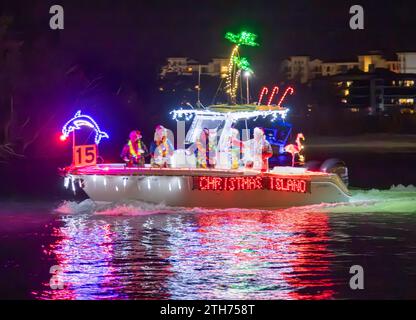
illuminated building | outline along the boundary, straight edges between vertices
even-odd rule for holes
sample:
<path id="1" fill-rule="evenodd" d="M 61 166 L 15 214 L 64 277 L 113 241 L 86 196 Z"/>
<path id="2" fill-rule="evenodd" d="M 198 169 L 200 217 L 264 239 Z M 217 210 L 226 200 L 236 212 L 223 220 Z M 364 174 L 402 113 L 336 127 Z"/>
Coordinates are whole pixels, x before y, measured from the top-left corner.
<path id="1" fill-rule="evenodd" d="M 399 113 L 414 114 L 416 109 L 416 74 L 402 73 L 396 73 L 386 69 L 375 69 L 374 71 L 366 72 L 355 70 L 342 74 L 318 78 L 313 80 L 311 84 L 314 90 L 321 92 L 326 91 L 334 92 L 337 105 L 347 109 L 352 112 L 360 112 L 364 114 L 386 114 Z"/>
<path id="2" fill-rule="evenodd" d="M 214 77 L 218 77 L 225 78 L 227 74 L 228 68 L 229 59 L 224 58 L 214 58 L 209 63 L 203 64 L 198 61 L 191 59 L 187 57 L 169 57 L 166 64 L 162 67 L 159 76 L 163 78 L 170 76 L 188 76 L 193 75 L 199 72 L 199 68 L 201 68 L 201 74 L 210 76 Z"/>
<path id="3" fill-rule="evenodd" d="M 397 59 L 386 60 L 382 55 L 377 52 L 374 52 L 369 54 L 359 55 L 358 60 L 347 62 L 343 61 L 335 62 L 326 62 L 319 59 L 313 59 L 309 56 L 291 56 L 282 62 L 281 69 L 285 78 L 303 83 L 307 83 L 311 80 L 321 76 L 331 76 L 345 73 L 353 69 L 358 69 L 365 72 L 370 72 L 378 68 L 384 68 L 396 73 L 416 73 L 416 52 L 404 52 L 396 53 Z"/>

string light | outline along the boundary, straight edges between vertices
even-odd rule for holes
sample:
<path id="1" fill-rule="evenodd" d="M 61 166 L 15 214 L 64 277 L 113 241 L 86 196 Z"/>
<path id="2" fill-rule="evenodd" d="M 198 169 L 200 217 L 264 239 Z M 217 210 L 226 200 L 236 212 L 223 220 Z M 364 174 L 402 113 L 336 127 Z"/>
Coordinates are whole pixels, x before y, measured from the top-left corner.
<path id="1" fill-rule="evenodd" d="M 67 190 L 68 189 L 70 181 L 70 177 L 65 177 L 64 180 L 64 186 Z"/>
<path id="2" fill-rule="evenodd" d="M 260 93 L 259 99 L 258 101 L 258 105 L 261 105 L 263 98 L 263 96 L 268 94 L 268 89 L 267 87 L 263 87 Z"/>
<path id="3" fill-rule="evenodd" d="M 288 87 L 280 99 L 277 105 L 279 107 L 281 107 L 282 104 L 288 94 L 291 95 L 293 95 L 294 91 L 293 87 Z M 279 92 L 279 88 L 278 86 L 274 86 L 272 91 L 269 97 L 268 101 L 267 106 L 270 106 L 274 98 L 278 93 Z M 261 106 L 262 102 L 264 95 L 267 95 L 269 91 L 267 87 L 263 87 L 261 91 L 260 92 L 259 99 L 257 104 Z"/>
<path id="4" fill-rule="evenodd" d="M 232 89 L 232 93 L 231 94 L 234 100 L 235 100 L 235 99 L 237 95 L 237 91 L 239 78 L 241 74 L 241 69 L 239 69 L 236 73 L 235 79 L 234 80 L 234 84 Z"/>
<path id="5" fill-rule="evenodd" d="M 87 127 L 92 128 L 95 132 L 95 144 L 99 144 L 102 138 L 109 138 L 109 135 L 105 132 L 101 131 L 99 126 L 93 118 L 87 115 L 81 115 L 81 111 L 77 111 L 73 118 L 66 122 L 62 129 L 62 133 L 61 140 L 64 141 L 67 139 L 70 133 L 83 127 Z"/>
<path id="6" fill-rule="evenodd" d="M 292 95 L 294 93 L 294 89 L 292 87 L 288 87 L 285 91 L 283 95 L 279 101 L 277 106 L 280 107 L 282 103 L 287 95 L 288 94 Z"/>
<path id="7" fill-rule="evenodd" d="M 279 87 L 277 86 L 275 86 L 272 91 L 272 93 L 271 93 L 268 101 L 267 106 L 270 106 L 273 100 L 274 96 L 278 94 L 279 90 Z"/>
<path id="8" fill-rule="evenodd" d="M 235 57 L 234 58 L 234 63 L 238 69 L 251 73 L 253 72 L 253 71 L 250 66 L 250 64 L 247 59 L 248 58 L 243 57 L 239 57 L 237 56 Z"/>
<path id="9" fill-rule="evenodd" d="M 72 190 L 74 193 L 75 195 L 76 191 L 75 186 L 74 179 L 71 179 L 71 184 Z"/>
<path id="10" fill-rule="evenodd" d="M 256 34 L 245 31 L 241 31 L 241 32 L 237 34 L 233 34 L 232 32 L 227 32 L 225 35 L 225 39 L 229 40 L 229 41 L 238 45 L 255 46 L 256 46 L 260 45 L 256 42 L 257 36 Z"/>
<path id="11" fill-rule="evenodd" d="M 201 110 L 187 109 L 189 110 L 182 109 L 171 111 L 173 121 L 174 120 L 189 119 L 194 116 L 207 117 L 214 120 L 225 120 L 226 118 L 230 118 L 234 121 L 241 120 L 246 120 L 252 118 L 256 118 L 260 117 L 265 118 L 271 116 L 273 121 L 280 117 L 283 119 L 285 119 L 289 110 L 290 109 L 268 110 L 239 111 L 231 112 L 218 112 L 207 110 Z"/>
<path id="12" fill-rule="evenodd" d="M 256 41 L 257 35 L 246 31 L 241 31 L 240 33 L 236 34 L 229 32 L 226 33 L 225 38 L 231 42 L 236 44 L 235 45 L 231 53 L 231 54 L 228 66 L 225 90 L 227 94 L 229 94 L 231 102 L 233 105 L 236 101 L 236 96 L 238 85 L 238 78 L 240 74 L 242 69 L 241 67 L 245 67 L 250 68 L 247 59 L 243 58 L 239 58 L 239 50 L 240 46 L 258 46 L 258 43 Z M 240 67 L 237 64 L 240 63 Z"/>
<path id="13" fill-rule="evenodd" d="M 226 86 L 225 88 L 227 93 L 230 95 L 232 101 L 235 97 L 233 95 L 233 89 L 232 82 L 233 84 L 234 65 L 234 58 L 237 54 L 239 49 L 239 45 L 236 45 L 233 49 L 230 58 L 229 63 L 227 69 L 227 73 Z"/>

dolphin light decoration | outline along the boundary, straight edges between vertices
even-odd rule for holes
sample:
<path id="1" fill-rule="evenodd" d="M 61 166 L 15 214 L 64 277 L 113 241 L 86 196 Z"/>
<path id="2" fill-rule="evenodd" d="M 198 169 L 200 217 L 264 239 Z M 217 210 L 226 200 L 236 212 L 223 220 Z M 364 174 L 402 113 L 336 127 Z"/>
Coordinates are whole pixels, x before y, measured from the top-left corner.
<path id="1" fill-rule="evenodd" d="M 71 132 L 81 129 L 81 127 L 87 127 L 92 128 L 95 132 L 95 144 L 99 144 L 102 138 L 109 138 L 109 135 L 105 132 L 100 130 L 99 126 L 93 118 L 87 115 L 83 115 L 79 109 L 73 118 L 72 118 L 63 126 L 61 140 L 66 140 Z"/>

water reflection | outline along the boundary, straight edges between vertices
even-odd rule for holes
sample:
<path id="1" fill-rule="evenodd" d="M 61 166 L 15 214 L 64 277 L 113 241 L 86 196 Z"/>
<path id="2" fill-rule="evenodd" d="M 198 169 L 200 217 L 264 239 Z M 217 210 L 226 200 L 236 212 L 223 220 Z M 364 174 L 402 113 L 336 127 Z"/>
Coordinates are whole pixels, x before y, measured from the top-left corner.
<path id="1" fill-rule="evenodd" d="M 61 217 L 62 226 L 55 229 L 53 235 L 56 240 L 44 252 L 46 257 L 62 268 L 65 287 L 62 291 L 49 289 L 49 283 L 44 283 L 44 290 L 35 293 L 35 297 L 42 299 L 247 299 L 320 299 L 333 297 L 334 293 L 330 275 L 330 265 L 333 255 L 328 249 L 328 216 L 324 213 L 310 213 L 298 211 L 253 212 L 243 211 L 218 211 L 220 212 L 170 214 L 129 217 L 113 217 L 86 215 L 70 215 Z"/>
<path id="2" fill-rule="evenodd" d="M 332 289 L 329 274 L 329 266 L 332 255 L 327 249 L 328 218 L 326 214 L 291 212 L 255 213 L 226 212 L 218 214 L 202 214 L 195 216 L 195 220 L 187 223 L 180 222 L 170 225 L 172 255 L 170 259 L 175 275 L 171 281 L 171 291 L 174 298 L 186 297 L 196 299 L 261 299 L 331 298 L 334 293 Z"/>

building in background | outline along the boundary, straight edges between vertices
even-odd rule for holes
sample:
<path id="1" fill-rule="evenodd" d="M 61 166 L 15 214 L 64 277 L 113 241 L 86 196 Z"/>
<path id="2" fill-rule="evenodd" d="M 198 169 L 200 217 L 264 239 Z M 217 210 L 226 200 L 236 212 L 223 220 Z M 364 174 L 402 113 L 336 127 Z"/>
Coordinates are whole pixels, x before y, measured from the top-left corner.
<path id="1" fill-rule="evenodd" d="M 229 59 L 221 58 L 215 58 L 206 64 L 203 64 L 195 60 L 185 57 L 171 57 L 167 59 L 167 64 L 162 67 L 160 73 L 160 77 L 163 78 L 170 76 L 186 76 L 193 75 L 199 72 L 199 68 L 201 68 L 201 74 L 210 76 L 214 77 L 218 77 L 225 78 L 228 68 Z"/>
<path id="2" fill-rule="evenodd" d="M 356 69 L 340 74 L 317 78 L 311 81 L 311 89 L 322 95 L 328 93 L 333 95 L 334 99 L 332 102 L 335 106 L 343 107 L 352 112 L 368 115 L 383 114 L 416 114 L 416 73 L 399 73 L 383 68 L 377 68 L 373 70 L 365 71 Z"/>
<path id="3" fill-rule="evenodd" d="M 416 52 L 401 52 L 403 53 L 396 53 L 397 59 L 389 60 L 385 59 L 380 53 L 374 53 L 363 55 L 359 55 L 357 61 L 347 62 L 325 62 L 319 59 L 313 59 L 309 56 L 292 56 L 282 62 L 281 68 L 284 76 L 287 80 L 297 81 L 301 83 L 307 83 L 311 80 L 323 76 L 331 76 L 345 73 L 353 69 L 357 69 L 366 72 L 371 72 L 376 69 L 379 68 L 387 69 L 395 73 L 416 73 Z"/>

